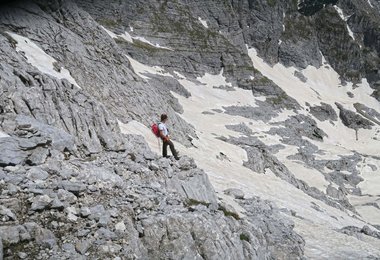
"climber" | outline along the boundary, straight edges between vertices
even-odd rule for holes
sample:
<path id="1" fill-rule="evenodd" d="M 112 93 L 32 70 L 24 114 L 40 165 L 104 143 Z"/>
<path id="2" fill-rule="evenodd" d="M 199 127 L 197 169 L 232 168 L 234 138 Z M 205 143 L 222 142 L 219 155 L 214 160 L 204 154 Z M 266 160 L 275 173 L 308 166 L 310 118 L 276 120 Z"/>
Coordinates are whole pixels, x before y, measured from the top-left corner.
<path id="1" fill-rule="evenodd" d="M 158 125 L 159 130 L 159 134 L 161 138 L 163 141 L 163 151 L 162 149 L 163 157 L 167 157 L 167 146 L 169 145 L 172 154 L 176 160 L 179 160 L 178 153 L 175 149 L 173 142 L 170 140 L 169 131 L 167 128 L 166 123 L 168 121 L 168 117 L 166 114 L 162 114 L 160 123 Z"/>

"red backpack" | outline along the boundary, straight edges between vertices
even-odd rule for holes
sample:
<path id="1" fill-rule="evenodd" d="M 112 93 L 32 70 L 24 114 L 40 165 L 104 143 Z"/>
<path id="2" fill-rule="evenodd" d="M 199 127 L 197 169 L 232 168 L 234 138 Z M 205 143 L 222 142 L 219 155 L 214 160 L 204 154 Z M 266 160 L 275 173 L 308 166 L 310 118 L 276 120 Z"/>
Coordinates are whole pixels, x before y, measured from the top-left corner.
<path id="1" fill-rule="evenodd" d="M 160 135 L 159 128 L 157 123 L 153 123 L 155 124 L 152 124 L 151 128 L 153 133 L 154 133 L 156 137 L 160 137 Z"/>

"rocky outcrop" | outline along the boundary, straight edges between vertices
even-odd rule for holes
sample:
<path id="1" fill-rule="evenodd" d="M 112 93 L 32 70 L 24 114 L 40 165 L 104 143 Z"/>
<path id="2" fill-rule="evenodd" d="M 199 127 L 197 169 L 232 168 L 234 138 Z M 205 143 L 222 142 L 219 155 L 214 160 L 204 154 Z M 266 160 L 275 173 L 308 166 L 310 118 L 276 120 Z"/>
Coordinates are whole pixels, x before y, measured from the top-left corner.
<path id="1" fill-rule="evenodd" d="M 246 126 L 242 124 L 237 126 L 226 126 L 230 129 L 244 134 L 244 137 L 236 138 L 221 138 L 222 140 L 239 146 L 247 152 L 248 157 L 248 161 L 244 162 L 244 166 L 259 174 L 265 174 L 268 169 L 278 177 L 304 192 L 314 198 L 320 200 L 329 205 L 342 210 L 346 208 L 354 212 L 356 212 L 346 196 L 349 193 L 344 189 L 337 195 L 338 191 L 334 192 L 328 188 L 326 192 L 328 196 L 323 192 L 314 187 L 309 186 L 305 181 L 296 178 L 294 174 L 278 159 L 274 155 L 283 147 L 269 147 L 252 134 L 254 133 Z M 285 138 L 287 138 L 284 143 L 296 145 L 302 147 L 305 152 L 291 156 L 288 158 L 306 162 L 314 160 L 316 147 L 307 142 L 302 141 L 302 137 L 298 136 L 292 132 L 291 127 L 287 132 L 288 137 L 285 137 L 281 131 L 277 133 Z M 320 162 L 320 167 L 313 166 L 321 170 L 325 164 L 330 168 L 339 171 L 348 169 L 350 170 L 356 166 L 357 161 L 353 160 L 348 162 L 338 160 L 327 163 Z M 359 176 L 356 170 L 346 183 L 351 183 L 354 187 L 364 180 Z M 336 179 L 345 179 L 339 173 L 335 175 L 331 174 L 325 177 L 330 178 L 333 182 L 339 183 L 339 187 L 344 185 Z"/>
<path id="2" fill-rule="evenodd" d="M 141 58 L 141 42 L 117 42 L 96 22 L 107 25 L 100 14 L 92 16 L 80 8 L 85 2 L 34 1 L 26 3 L 18 2 L 7 4 L 1 11 L 0 55 L 5 62 L 0 65 L 1 84 L 0 149 L 5 152 L 0 153 L 1 218 L 0 235 L 1 254 L 6 259 L 17 258 L 60 258 L 81 259 L 96 257 L 144 258 L 149 259 L 192 257 L 197 259 L 220 258 L 240 259 L 247 258 L 269 259 L 286 256 L 302 259 L 304 240 L 293 231 L 293 224 L 282 219 L 278 210 L 265 201 L 240 197 L 236 200 L 249 212 L 246 217 L 237 213 L 229 206 L 219 200 L 205 173 L 195 165 L 193 160 L 185 156 L 178 161 L 157 157 L 147 147 L 141 137 L 121 135 L 117 120 L 125 122 L 133 118 L 148 123 L 158 111 L 166 111 L 183 134 L 176 137 L 186 143 L 188 134 L 194 130 L 175 114 L 182 112 L 182 108 L 168 90 L 188 97 L 189 93 L 175 81 L 173 74 L 165 77 L 151 75 L 143 80 L 130 66 L 131 60 L 124 55 Z M 184 58 L 190 66 L 179 71 L 180 65 L 171 69 L 186 74 L 201 73 L 214 64 L 215 59 L 220 61 L 213 71 L 218 72 L 222 69 L 231 76 L 242 71 L 231 66 L 235 61 L 251 70 L 247 64 L 248 56 L 230 44 L 222 49 L 237 50 L 221 56 L 209 51 L 195 59 L 211 61 L 207 66 L 193 67 L 193 58 Z M 222 35 L 205 34 L 202 28 L 200 37 L 207 37 L 211 43 L 225 40 Z M 117 33 L 128 25 L 120 23 L 124 27 L 108 26 Z M 42 68 L 49 65 L 42 58 L 54 60 L 51 68 Z M 65 69 L 71 72 L 60 79 Z M 34 54 L 28 52 L 28 48 L 34 48 Z M 162 57 L 157 59 L 165 67 Z M 191 44 L 188 38 L 183 44 Z M 288 237 L 280 240 L 277 236 Z M 201 48 L 198 44 L 193 50 Z M 75 85 L 70 78 L 75 78 Z"/>
<path id="3" fill-rule="evenodd" d="M 3 190 L 0 200 L 2 205 L 2 224 L 0 228 L 0 236 L 4 245 L 4 259 L 23 256 L 31 258 L 58 258 L 111 257 L 156 259 L 165 258 L 192 257 L 198 259 L 223 258 L 241 259 L 248 258 L 268 259 L 283 256 L 301 258 L 303 251 L 303 240 L 293 232 L 291 223 L 280 222 L 279 211 L 266 202 L 256 199 L 247 200 L 239 197 L 238 202 L 247 210 L 248 216 L 241 219 L 240 215 L 219 208 L 219 203 L 205 173 L 196 167 L 193 160 L 185 156 L 178 161 L 156 157 L 137 136 L 124 136 L 128 145 L 125 152 L 106 152 L 90 161 L 75 158 L 59 161 L 50 157 L 44 163 L 37 166 L 26 165 L 8 166 L 0 168 L 0 177 Z M 277 236 L 290 238 L 279 240 Z"/>
<path id="4" fill-rule="evenodd" d="M 341 17 L 335 1 L 271 1 L 111 1 L 34 1 L 9 1 L 0 8 L 0 186 L 0 258 L 77 259 L 95 258 L 148 259 L 184 258 L 207 259 L 303 259 L 305 242 L 294 230 L 294 224 L 272 204 L 235 189 L 224 191 L 243 211 L 239 212 L 217 195 L 204 172 L 196 166 L 194 160 L 186 156 L 177 161 L 156 156 L 140 136 L 120 134 L 119 124 L 135 120 L 148 125 L 156 121 L 160 113 L 168 113 L 174 129 L 173 138 L 186 146 L 192 145 L 188 135 L 196 137 L 196 130 L 180 116 L 184 111 L 173 93 L 189 98 L 191 94 L 179 83 L 183 76 L 194 82 L 206 73 L 224 75 L 233 86 L 213 86 L 222 91 L 233 91 L 235 86 L 252 91 L 257 107 L 233 105 L 210 111 L 248 118 L 270 124 L 271 129 L 266 133 L 281 138 L 277 145 L 266 145 L 257 138 L 249 127 L 242 125 L 226 126 L 230 130 L 242 133 L 241 137 L 217 137 L 245 149 L 248 156 L 244 166 L 260 174 L 270 169 L 279 180 L 289 183 L 308 195 L 340 210 L 356 213 L 346 195 L 361 195 L 359 184 L 364 180 L 357 167 L 363 156 L 357 153 L 330 160 L 316 159 L 323 152 L 309 141 L 322 142 L 327 135 L 308 112 L 320 121 L 342 121 L 349 129 L 370 128 L 380 121 L 379 112 L 362 104 L 355 104 L 356 113 L 337 104 L 340 113 L 338 117 L 333 107 L 324 103 L 306 108 L 253 67 L 247 48 L 255 48 L 260 57 L 271 64 L 278 63 L 298 68 L 293 74 L 306 84 L 308 80 L 301 72 L 309 65 L 323 66 L 324 57 L 341 76 L 342 81 L 351 80 L 358 84 L 365 75 L 373 88 L 378 86 L 378 6 L 375 2 L 372 10 L 359 5 L 366 1 L 353 0 L 337 3 L 347 17 Z M 300 148 L 288 159 L 299 161 L 323 174 L 329 186 L 322 191 L 297 178 L 275 155 L 287 145 Z M 339 231 L 351 235 L 360 232 L 376 238 L 377 232 L 347 228 Z M 284 111 L 294 114 L 283 121 L 271 121 Z M 221 160 L 229 158 L 221 152 L 216 157 Z"/>
<path id="5" fill-rule="evenodd" d="M 338 116 L 332 106 L 328 104 L 322 102 L 320 106 L 316 106 L 310 107 L 310 113 L 319 120 L 322 121 L 330 120 L 333 121 L 337 121 Z"/>
<path id="6" fill-rule="evenodd" d="M 127 58 L 128 52 L 124 51 L 90 15 L 78 7 L 75 1 L 53 1 L 48 4 L 37 2 L 29 2 L 18 1 L 2 6 L 0 20 L 2 27 L 3 35 L 1 39 L 1 54 L 7 62 L 3 67 L 7 76 L 3 84 L 7 89 L 12 86 L 13 77 L 19 78 L 16 83 L 32 88 L 21 89 L 24 93 L 19 99 L 23 98 L 29 103 L 17 102 L 22 108 L 21 112 L 30 114 L 28 104 L 32 109 L 38 104 L 37 100 L 54 88 L 60 89 L 67 102 L 56 104 L 52 100 L 51 105 L 62 106 L 61 110 L 66 113 L 73 112 L 72 118 L 79 124 L 80 120 L 74 116 L 79 108 L 65 108 L 71 96 L 75 97 L 73 102 L 80 102 L 87 105 L 86 109 L 94 110 L 93 114 L 99 114 L 95 117 L 100 119 L 107 114 L 101 110 L 105 108 L 117 117 L 119 121 L 126 123 L 132 119 L 136 119 L 148 125 L 157 120 L 160 114 L 165 112 L 171 117 L 171 121 L 182 131 L 175 131 L 174 137 L 186 144 L 188 134 L 195 136 L 193 129 L 175 113 L 181 111 L 179 104 L 171 94 L 166 92 L 163 94 L 162 84 L 154 84 L 143 80 L 134 73 Z M 12 32 L 29 38 L 34 43 L 38 43 L 42 50 L 56 60 L 56 68 L 64 67 L 69 70 L 82 90 L 64 81 L 61 82 L 42 75 L 25 59 L 20 58 L 16 50 L 17 42 L 5 32 Z M 88 126 L 82 128 L 78 126 L 85 133 L 82 133 L 84 139 L 94 141 L 90 144 L 85 144 L 91 152 L 98 152 L 105 136 L 98 138 L 98 133 L 92 133 L 93 129 Z M 96 105 L 92 108 L 94 100 L 102 104 L 102 108 Z M 75 125 L 68 122 L 66 127 L 75 129 Z M 30 95 L 37 87 L 42 89 L 34 93 L 35 97 Z M 99 122 L 100 127 L 104 128 L 104 123 L 114 123 L 116 122 Z M 42 110 L 36 116 L 40 116 L 46 112 Z M 50 122 L 55 118 L 51 114 Z M 177 90 L 182 95 L 183 90 Z M 32 98 L 37 102 L 31 103 Z M 88 100 L 91 95 L 92 101 Z"/>
<path id="7" fill-rule="evenodd" d="M 360 115 L 352 111 L 346 109 L 341 105 L 337 103 L 336 104 L 336 105 L 340 111 L 339 116 L 345 126 L 357 130 L 361 128 L 366 129 L 371 129 L 371 127 L 375 125 L 374 124 Z"/>
<path id="8" fill-rule="evenodd" d="M 319 11 L 326 7 L 326 5 L 333 5 L 337 4 L 338 0 L 300 0 L 298 4 L 298 11 L 303 14 L 307 16 L 309 16 L 313 15 Z"/>

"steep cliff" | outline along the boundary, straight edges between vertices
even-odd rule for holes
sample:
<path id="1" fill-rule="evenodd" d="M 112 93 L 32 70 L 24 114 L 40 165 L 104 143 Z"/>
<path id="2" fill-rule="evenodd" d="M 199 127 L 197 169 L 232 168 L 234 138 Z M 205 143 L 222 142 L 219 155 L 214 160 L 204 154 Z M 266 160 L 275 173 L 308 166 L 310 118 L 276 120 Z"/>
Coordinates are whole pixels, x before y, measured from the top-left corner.
<path id="1" fill-rule="evenodd" d="M 380 4 L 372 0 L 324 1 L 231 0 L 227 1 L 166 1 L 35 0 L 3 2 L 0 11 L 0 258 L 75 259 L 111 258 L 118 259 L 233 259 L 380 258 L 380 206 L 376 187 L 380 182 L 380 127 L 379 38 Z M 182 159 L 161 158 L 159 145 L 148 127 L 162 113 L 168 113 L 176 147 L 181 151 Z"/>

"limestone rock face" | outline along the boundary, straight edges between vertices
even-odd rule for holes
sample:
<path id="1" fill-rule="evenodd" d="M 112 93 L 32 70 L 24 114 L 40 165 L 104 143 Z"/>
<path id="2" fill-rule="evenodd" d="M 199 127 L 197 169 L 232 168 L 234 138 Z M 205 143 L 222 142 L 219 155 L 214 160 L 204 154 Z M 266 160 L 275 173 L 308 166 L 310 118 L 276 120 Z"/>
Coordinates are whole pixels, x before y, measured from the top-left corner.
<path id="1" fill-rule="evenodd" d="M 224 187 L 221 183 L 235 184 L 236 180 L 218 176 L 227 164 L 232 175 L 242 167 L 257 179 L 258 175 L 307 198 L 306 214 L 325 212 L 320 223 L 309 222 L 314 231 L 328 219 L 335 224 L 328 232 L 338 242 L 342 236 L 359 237 L 364 249 L 352 256 L 352 249 L 326 254 L 331 258 L 377 258 L 373 240 L 380 237 L 375 225 L 361 225 L 364 221 L 351 199 L 365 195 L 368 173 L 362 174 L 362 168 L 376 172 L 378 157 L 354 150 L 335 156 L 322 148 L 335 126 L 374 132 L 374 140 L 379 137 L 380 111 L 376 110 L 372 99 L 353 103 L 352 107 L 344 102 L 346 96 L 340 95 L 334 106 L 324 103 L 315 80 L 305 69 L 309 67 L 334 69 L 339 75 L 339 87 L 352 99 L 360 96 L 359 88 L 366 88 L 365 93 L 380 100 L 380 41 L 380 4 L 372 0 L 326 0 L 284 1 L 273 0 L 185 1 L 157 1 L 43 0 L 19 1 L 0 2 L 0 259 L 93 259 L 304 259 L 314 253 L 311 241 L 318 240 L 318 250 L 330 251 L 323 238 L 315 238 L 304 225 L 309 221 L 287 206 L 286 196 L 275 202 L 269 200 L 277 194 L 254 195 L 266 184 L 258 182 L 254 188 L 245 185 L 243 176 L 241 189 Z M 192 149 L 194 156 L 215 139 L 222 142 L 208 150 L 202 169 L 194 159 L 182 153 L 180 159 L 163 158 L 151 149 L 150 129 L 142 127 L 123 129 L 136 121 L 148 127 L 163 113 L 168 114 L 172 140 L 185 149 Z M 300 97 L 280 84 L 282 77 L 257 70 L 252 59 L 252 49 L 265 66 L 291 71 L 293 83 L 313 90 L 312 104 L 302 89 Z M 215 116 L 221 120 L 185 120 L 191 112 L 184 106 L 201 99 L 206 109 L 198 116 Z M 215 133 L 198 130 L 202 123 L 210 124 Z M 307 176 L 300 171 L 311 168 L 316 176 Z M 208 171 L 216 157 L 217 171 Z M 378 202 L 359 206 L 378 208 Z M 340 221 L 352 221 L 343 226 Z"/>
<path id="2" fill-rule="evenodd" d="M 15 218 L 9 218 L 0 229 L 0 236 L 5 244 L 5 258 L 13 256 L 19 248 L 30 257 L 53 258 L 65 257 L 80 258 L 82 254 L 91 257 L 105 256 L 110 253 L 122 257 L 128 258 L 134 255 L 139 258 L 157 259 L 170 257 L 221 258 L 241 259 L 246 258 L 274 258 L 279 252 L 276 248 L 268 249 L 269 244 L 276 244 L 289 250 L 285 255 L 292 255 L 296 258 L 302 258 L 304 240 L 294 232 L 289 224 L 280 222 L 278 210 L 259 212 L 255 208 L 268 207 L 269 203 L 259 199 L 246 201 L 240 198 L 243 207 L 251 211 L 253 215 L 243 220 L 225 210 L 218 210 L 218 201 L 206 174 L 198 168 L 190 158 L 183 156 L 179 162 L 169 159 L 142 159 L 138 161 L 129 154 L 147 150 L 146 144 L 137 150 L 128 150 L 124 152 L 105 152 L 92 162 L 74 158 L 59 162 L 50 157 L 38 167 L 49 173 L 47 178 L 36 179 L 27 181 L 27 175 L 21 175 L 27 192 L 19 193 L 15 203 L 7 207 L 21 220 L 23 211 L 29 211 L 27 220 L 34 222 L 16 225 Z M 277 235 L 269 235 L 273 230 L 265 230 L 268 223 L 278 226 L 279 237 L 283 232 L 289 239 L 276 240 Z M 135 145 L 142 142 L 134 142 L 135 136 L 126 136 L 125 142 Z M 28 172 L 36 171 L 38 166 L 24 165 L 23 169 Z M 11 200 L 8 196 L 2 195 L 1 202 Z M 148 164 L 157 164 L 157 169 L 149 169 Z M 32 205 L 23 202 L 27 197 L 31 198 Z M 57 200 L 61 203 L 61 207 L 54 206 Z M 68 244 L 75 245 L 73 250 L 69 249 Z M 50 248 L 48 254 L 42 248 Z M 40 247 L 34 246 L 33 238 Z M 100 171 L 102 175 L 90 174 Z M 292 244 L 297 240 L 297 248 Z M 13 173 L 6 170 L 7 176 Z M 138 171 L 131 172 L 136 166 Z M 66 246 L 60 246 L 63 240 Z M 71 176 L 64 172 L 71 172 Z M 260 220 L 256 219 L 260 213 Z M 165 160 L 167 164 L 161 163 Z"/>

